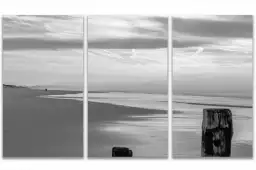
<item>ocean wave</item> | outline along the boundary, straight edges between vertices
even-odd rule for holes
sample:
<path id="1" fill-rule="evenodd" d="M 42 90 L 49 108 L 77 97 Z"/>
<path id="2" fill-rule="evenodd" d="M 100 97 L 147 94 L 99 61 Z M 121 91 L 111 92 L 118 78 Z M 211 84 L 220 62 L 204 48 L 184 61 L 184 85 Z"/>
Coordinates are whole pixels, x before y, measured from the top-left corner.
<path id="1" fill-rule="evenodd" d="M 253 103 L 252 100 L 253 99 L 244 98 L 240 98 L 222 97 L 217 97 L 201 96 L 197 96 L 179 95 L 173 95 L 172 99 L 173 103 L 180 103 L 194 105 L 203 105 L 212 106 L 231 107 L 235 107 L 248 108 L 252 108 Z"/>
<path id="2" fill-rule="evenodd" d="M 72 100 L 83 101 L 83 93 L 79 93 L 75 94 L 71 94 L 57 95 L 43 95 L 37 97 L 43 98 L 58 99 L 65 99 Z"/>
<path id="3" fill-rule="evenodd" d="M 153 94 L 133 93 L 128 93 L 114 92 L 111 92 L 107 93 L 88 93 L 88 101 L 94 102 L 105 103 L 106 103 L 125 106 L 149 109 L 165 110 L 168 110 L 168 97 L 167 95 L 159 94 Z"/>

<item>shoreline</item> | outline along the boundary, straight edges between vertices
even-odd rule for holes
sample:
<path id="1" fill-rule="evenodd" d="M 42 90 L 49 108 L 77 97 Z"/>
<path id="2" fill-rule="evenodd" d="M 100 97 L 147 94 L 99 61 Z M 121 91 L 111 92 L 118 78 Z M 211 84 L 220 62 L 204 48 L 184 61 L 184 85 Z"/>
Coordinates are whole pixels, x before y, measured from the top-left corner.
<path id="1" fill-rule="evenodd" d="M 95 103 L 95 104 L 97 103 L 104 104 L 108 105 L 117 106 L 128 108 L 139 109 L 151 111 L 162 111 L 166 112 L 166 110 L 168 115 L 168 110 L 162 109 L 154 109 L 141 107 L 137 106 L 138 107 L 134 106 L 131 106 L 119 104 L 117 102 L 117 104 L 99 101 L 93 101 L 89 99 L 88 98 L 88 103 L 87 101 L 88 105 L 90 103 Z"/>

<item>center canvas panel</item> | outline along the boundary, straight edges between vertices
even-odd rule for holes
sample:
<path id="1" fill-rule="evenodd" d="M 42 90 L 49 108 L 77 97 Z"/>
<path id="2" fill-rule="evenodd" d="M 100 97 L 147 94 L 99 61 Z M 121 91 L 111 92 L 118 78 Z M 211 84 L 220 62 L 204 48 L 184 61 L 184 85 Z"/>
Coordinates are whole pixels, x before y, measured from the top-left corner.
<path id="1" fill-rule="evenodd" d="M 88 19 L 88 157 L 99 157 L 103 158 L 112 157 L 158 158 L 168 158 L 168 68 L 167 64 L 168 56 L 168 17 L 116 16 L 89 16 Z"/>

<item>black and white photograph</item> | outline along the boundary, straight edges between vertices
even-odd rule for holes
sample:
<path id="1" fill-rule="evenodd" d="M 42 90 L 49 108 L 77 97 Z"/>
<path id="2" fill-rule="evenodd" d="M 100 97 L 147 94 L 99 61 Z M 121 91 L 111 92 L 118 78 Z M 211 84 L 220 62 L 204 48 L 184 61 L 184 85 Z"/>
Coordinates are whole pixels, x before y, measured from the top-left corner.
<path id="1" fill-rule="evenodd" d="M 98 16 L 88 16 L 88 119 L 88 158 L 95 158 L 127 157 L 142 158 L 168 158 L 168 55 L 168 18 L 157 16 Z"/>
<path id="2" fill-rule="evenodd" d="M 3 110 L 3 158 L 29 158 L 72 157 L 83 158 L 83 93 L 84 87 L 83 60 L 83 25 L 84 21 L 82 16 L 46 15 L 19 15 L 15 16 L 2 16 L 3 40 Z"/>
<path id="3" fill-rule="evenodd" d="M 195 16 L 191 15 L 183 16 L 181 15 L 172 17 L 172 119 L 172 154 L 173 158 L 181 158 L 224 157 L 251 159 L 253 155 L 253 16 L 231 15 L 199 15 Z"/>

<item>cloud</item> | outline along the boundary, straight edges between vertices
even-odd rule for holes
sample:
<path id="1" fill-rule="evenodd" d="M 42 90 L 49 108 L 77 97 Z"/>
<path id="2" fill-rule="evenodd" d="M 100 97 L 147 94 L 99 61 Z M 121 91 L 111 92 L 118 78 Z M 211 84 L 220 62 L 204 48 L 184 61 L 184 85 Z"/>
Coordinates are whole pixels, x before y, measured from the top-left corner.
<path id="1" fill-rule="evenodd" d="M 109 49 L 146 49 L 167 48 L 168 42 L 167 40 L 161 39 L 154 39 L 146 38 L 134 39 L 131 38 L 127 39 L 111 39 L 96 41 L 92 41 L 88 42 L 88 48 L 92 48 Z"/>
<path id="2" fill-rule="evenodd" d="M 38 16 L 3 16 L 3 50 L 19 50 L 24 49 L 24 50 L 37 48 L 38 49 L 48 49 L 71 48 L 83 48 L 83 17 L 77 16 L 44 16 L 46 15 Z"/>
<path id="3" fill-rule="evenodd" d="M 230 42 L 234 39 L 238 39 L 250 41 L 252 40 L 253 32 L 253 27 L 252 16 L 210 16 L 212 15 L 206 16 L 202 15 L 200 16 L 178 16 L 173 18 L 173 47 L 176 48 L 197 47 L 206 45 L 206 46 L 218 44 L 221 40 L 223 42 L 225 41 Z"/>
<path id="4" fill-rule="evenodd" d="M 80 90 L 83 88 L 83 17 L 79 16 L 44 16 L 46 15 L 38 16 L 27 16 L 22 15 L 18 16 L 3 16 L 3 82 L 8 84 L 25 85 L 45 85 L 48 87 L 54 86 L 63 89 L 64 85 L 70 88 L 71 84 L 73 89 Z"/>
<path id="5" fill-rule="evenodd" d="M 208 40 L 207 42 L 207 40 L 203 40 L 199 38 L 199 39 L 190 40 L 182 39 L 184 40 L 179 40 L 173 39 L 172 42 L 172 47 L 175 48 L 181 48 L 192 47 L 196 47 L 204 45 L 213 44 L 213 42 Z"/>
<path id="6" fill-rule="evenodd" d="M 252 15 L 177 15 L 179 16 L 174 16 L 174 18 L 189 19 L 204 20 L 213 21 L 217 21 L 222 22 L 220 21 L 227 22 L 234 22 L 232 21 L 241 22 L 251 22 L 252 20 Z"/>
<path id="7" fill-rule="evenodd" d="M 88 16 L 88 88 L 91 90 L 128 91 L 137 92 L 166 93 L 167 89 L 167 68 L 168 24 L 168 17 L 151 17 L 129 16 Z"/>
<path id="8" fill-rule="evenodd" d="M 88 86 L 90 90 L 105 90 L 120 91 L 129 89 L 129 91 L 138 92 L 153 92 L 166 90 L 166 88 L 163 89 L 162 86 L 167 87 L 167 53 L 168 49 L 165 48 L 161 49 L 99 49 L 88 49 Z M 146 88 L 142 85 L 149 84 Z"/>
<path id="9" fill-rule="evenodd" d="M 71 50 L 69 49 L 57 51 L 49 50 L 40 50 L 39 49 L 26 51 L 24 50 L 8 51 L 4 51 L 3 54 L 4 58 L 3 59 L 3 81 L 6 83 L 26 85 L 27 84 L 34 85 L 38 85 L 55 83 L 68 82 L 72 83 L 77 82 L 83 82 L 83 50 Z"/>
<path id="10" fill-rule="evenodd" d="M 224 17 L 215 17 L 215 19 L 208 20 L 199 18 L 200 19 L 194 18 L 190 19 L 184 18 L 173 18 L 173 30 L 178 32 L 181 33 L 191 34 L 192 35 L 204 37 L 211 37 L 242 38 L 252 38 L 253 28 L 253 22 L 252 16 L 247 16 L 243 17 L 239 16 L 238 17 L 234 16 L 227 17 L 223 16 Z M 245 20 L 241 20 L 245 18 L 247 19 Z M 221 19 L 222 18 L 225 18 L 225 20 Z M 219 20 L 216 18 L 221 18 L 219 19 Z M 208 18 L 210 17 L 205 17 Z"/>
<path id="11" fill-rule="evenodd" d="M 246 64 L 252 65 L 252 57 L 249 55 L 245 53 L 239 53 L 227 51 L 226 52 L 220 51 L 214 51 L 205 49 L 200 53 L 198 53 L 198 49 L 194 48 L 190 47 L 192 48 L 180 49 L 178 48 L 173 51 L 175 57 L 173 59 L 173 65 L 175 74 L 184 74 L 182 73 L 191 74 L 195 74 L 200 73 L 205 74 L 210 72 L 218 74 L 219 70 L 217 69 L 222 69 L 223 67 L 227 68 L 229 67 L 232 71 L 232 68 L 237 67 L 243 67 L 245 63 Z"/>
<path id="12" fill-rule="evenodd" d="M 252 16 L 205 16 L 178 16 L 173 19 L 173 78 L 174 92 L 181 93 L 188 93 L 197 95 L 212 94 L 248 96 L 252 96 L 252 85 L 253 41 L 252 37 L 253 33 L 253 27 Z M 196 52 L 201 48 L 205 49 L 200 52 Z"/>
<path id="13" fill-rule="evenodd" d="M 78 39 L 70 40 L 54 39 L 50 39 L 30 38 L 6 38 L 8 39 L 3 39 L 3 50 L 11 51 L 16 50 L 25 50 L 44 49 L 48 50 L 67 49 L 82 49 L 83 47 L 83 41 Z"/>
<path id="14" fill-rule="evenodd" d="M 90 58 L 93 55 L 100 56 L 110 58 L 108 59 L 114 60 L 118 62 L 128 64 L 135 65 L 140 64 L 138 65 L 156 64 L 161 64 L 155 57 L 155 59 L 151 57 L 151 58 L 147 56 L 144 51 L 142 54 L 141 50 L 138 50 L 138 51 L 134 49 L 130 50 L 124 49 L 112 49 L 104 50 L 106 49 L 100 50 L 102 49 L 97 49 L 93 50 L 91 49 L 89 50 L 88 50 Z"/>
<path id="15" fill-rule="evenodd" d="M 132 49 L 137 48 L 146 49 L 159 48 L 163 48 L 167 47 L 168 37 L 168 18 L 160 17 L 148 17 L 126 16 L 117 17 L 113 16 L 89 16 L 88 19 L 88 47 L 91 48 L 117 49 Z"/>

